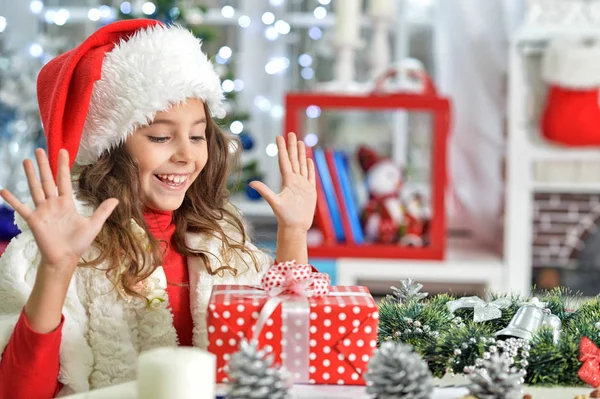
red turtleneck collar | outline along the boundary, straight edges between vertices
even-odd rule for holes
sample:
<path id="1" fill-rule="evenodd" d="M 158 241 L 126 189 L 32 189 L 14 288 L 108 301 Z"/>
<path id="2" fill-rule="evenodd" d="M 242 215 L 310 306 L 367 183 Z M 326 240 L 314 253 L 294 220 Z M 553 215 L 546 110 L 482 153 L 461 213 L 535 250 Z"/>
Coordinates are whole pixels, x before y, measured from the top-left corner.
<path id="1" fill-rule="evenodd" d="M 159 240 L 163 240 L 169 243 L 175 230 L 175 225 L 173 222 L 173 211 L 159 211 L 148 208 L 145 208 L 144 214 L 144 218 L 151 234 Z"/>
<path id="2" fill-rule="evenodd" d="M 173 221 L 173 213 L 169 211 L 158 211 L 146 208 L 144 212 L 144 219 L 148 227 L 150 233 L 161 243 L 164 253 L 162 261 L 162 265 L 168 282 L 167 291 L 173 315 L 173 320 L 174 326 L 177 331 L 180 345 L 188 346 L 192 346 L 192 337 L 193 323 L 190 310 L 189 276 L 186 258 L 177 252 L 171 244 L 172 237 L 176 229 L 176 225 Z"/>

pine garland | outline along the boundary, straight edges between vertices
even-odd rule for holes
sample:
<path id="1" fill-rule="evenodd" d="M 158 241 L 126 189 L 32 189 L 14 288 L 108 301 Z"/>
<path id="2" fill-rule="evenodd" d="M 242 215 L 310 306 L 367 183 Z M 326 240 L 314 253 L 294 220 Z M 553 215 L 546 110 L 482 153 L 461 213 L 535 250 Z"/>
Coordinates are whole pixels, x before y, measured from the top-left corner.
<path id="1" fill-rule="evenodd" d="M 388 295 L 379 304 L 380 315 L 378 337 L 380 342 L 390 341 L 410 344 L 425 360 L 434 377 L 442 377 L 448 372 L 462 374 L 487 352 L 496 350 L 496 339 L 494 334 L 507 326 L 520 307 L 532 301 L 532 297 L 527 298 L 498 294 L 490 296 L 490 301 L 503 297 L 510 299 L 510 306 L 504 309 L 500 318 L 477 323 L 473 321 L 474 310 L 470 308 L 460 308 L 452 314 L 448 309 L 446 303 L 457 298 L 446 293 L 425 298 L 419 296 L 405 300 L 400 300 L 393 295 Z M 559 288 L 543 292 L 536 297 L 555 315 L 562 321 L 562 331 L 558 343 L 554 343 L 552 331 L 548 329 L 542 329 L 531 339 L 526 365 L 525 384 L 540 386 L 580 386 L 585 385 L 579 378 L 577 374 L 581 364 L 578 359 L 580 338 L 584 335 L 600 347 L 600 301 L 596 299 L 584 304 L 574 312 L 568 300 L 574 295 L 566 288 Z M 517 362 L 525 359 L 514 359 Z"/>
<path id="2" fill-rule="evenodd" d="M 467 321 L 460 323 L 465 325 L 449 329 L 447 334 L 443 336 L 440 343 L 436 349 L 439 354 L 446 360 L 446 370 L 458 374 L 463 372 L 465 368 L 474 364 L 477 359 L 482 357 L 484 352 L 488 346 L 492 344 L 493 336 L 494 331 L 487 325 Z"/>

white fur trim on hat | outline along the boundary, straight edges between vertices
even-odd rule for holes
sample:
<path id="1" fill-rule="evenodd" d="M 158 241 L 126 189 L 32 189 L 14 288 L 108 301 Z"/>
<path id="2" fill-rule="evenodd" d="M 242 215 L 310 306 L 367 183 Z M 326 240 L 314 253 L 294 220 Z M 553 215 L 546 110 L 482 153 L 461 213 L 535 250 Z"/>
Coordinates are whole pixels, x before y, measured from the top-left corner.
<path id="1" fill-rule="evenodd" d="M 553 84 L 562 87 L 576 89 L 591 89 L 600 87 L 600 37 L 590 41 L 579 39 L 570 38 L 568 39 L 557 39 L 552 41 L 549 45 L 544 56 L 542 63 L 542 70 L 543 78 L 546 83 Z"/>
<path id="2" fill-rule="evenodd" d="M 190 98 L 198 98 L 206 102 L 212 114 L 218 117 L 224 117 L 222 105 L 223 95 L 220 79 L 201 47 L 201 41 L 189 31 L 179 26 L 168 26 L 158 25 L 139 30 L 127 40 L 121 40 L 103 59 L 101 79 L 95 82 L 85 123 L 76 162 L 81 165 L 93 164 L 106 150 L 110 151 L 122 143 L 138 128 L 150 124 L 157 112 L 168 110 L 173 105 L 178 104 Z"/>

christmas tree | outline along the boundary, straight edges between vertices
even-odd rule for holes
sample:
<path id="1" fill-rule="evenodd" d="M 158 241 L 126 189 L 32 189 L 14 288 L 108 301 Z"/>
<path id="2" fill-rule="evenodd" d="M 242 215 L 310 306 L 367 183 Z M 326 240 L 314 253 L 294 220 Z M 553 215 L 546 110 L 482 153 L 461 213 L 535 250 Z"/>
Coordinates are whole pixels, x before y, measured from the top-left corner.
<path id="1" fill-rule="evenodd" d="M 62 37 L 56 37 L 51 40 L 44 36 L 38 36 L 35 44 L 30 47 L 28 55 L 23 49 L 13 48 L 5 48 L 4 36 L 0 36 L 0 189 L 7 189 L 23 202 L 29 202 L 30 194 L 22 163 L 24 159 L 34 157 L 35 148 L 46 148 L 45 139 L 40 117 L 37 101 L 36 84 L 37 76 L 45 61 L 66 50 L 66 40 Z M 14 224 L 14 211 L 0 199 L 0 242 L 5 242 L 17 235 L 19 231 Z"/>

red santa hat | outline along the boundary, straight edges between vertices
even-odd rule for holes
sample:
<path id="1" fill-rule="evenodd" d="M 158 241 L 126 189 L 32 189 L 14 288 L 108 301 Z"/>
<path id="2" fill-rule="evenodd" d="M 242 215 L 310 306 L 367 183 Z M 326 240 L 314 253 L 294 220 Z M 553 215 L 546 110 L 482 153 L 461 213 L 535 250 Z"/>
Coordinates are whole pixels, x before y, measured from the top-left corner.
<path id="1" fill-rule="evenodd" d="M 93 164 L 105 152 L 113 149 L 122 143 L 139 127 L 150 124 L 157 112 L 168 110 L 171 106 L 192 98 L 202 99 L 208 106 L 212 114 L 218 117 L 224 116 L 222 105 L 223 95 L 219 77 L 201 47 L 201 41 L 181 26 L 167 26 L 153 20 L 135 19 L 111 23 L 102 27 L 77 47 L 51 60 L 39 73 L 37 84 L 37 96 L 43 125 L 47 140 L 48 152 L 51 168 L 56 176 L 58 152 L 63 147 L 69 151 L 72 166 L 73 162 L 83 165 Z"/>
<path id="2" fill-rule="evenodd" d="M 364 172 L 367 173 L 371 167 L 383 160 L 382 159 L 379 154 L 378 154 L 372 149 L 364 145 L 359 147 L 357 155 L 359 163 Z"/>

